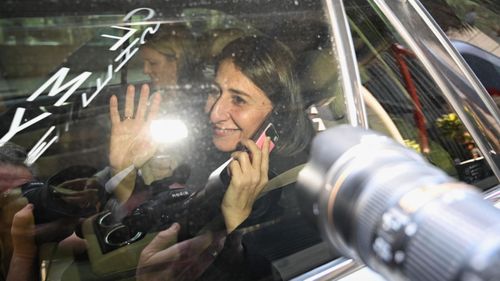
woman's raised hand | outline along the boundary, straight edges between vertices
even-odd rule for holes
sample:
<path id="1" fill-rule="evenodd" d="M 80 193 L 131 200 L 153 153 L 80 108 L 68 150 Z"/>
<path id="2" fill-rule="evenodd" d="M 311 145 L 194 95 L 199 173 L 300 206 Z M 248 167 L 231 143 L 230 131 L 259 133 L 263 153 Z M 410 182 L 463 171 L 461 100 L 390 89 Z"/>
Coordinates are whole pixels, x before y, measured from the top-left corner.
<path id="1" fill-rule="evenodd" d="M 151 100 L 150 104 L 148 104 L 150 88 L 145 84 L 141 88 L 140 96 L 137 108 L 134 115 L 134 108 L 135 86 L 128 85 L 125 102 L 124 117 L 120 119 L 120 114 L 118 108 L 118 99 L 114 94 L 110 100 L 110 116 L 112 125 L 110 143 L 110 152 L 109 157 L 110 165 L 114 172 L 118 172 L 132 165 L 139 168 L 153 156 L 156 150 L 156 146 L 153 141 L 150 135 L 150 123 L 158 115 L 161 99 L 159 93 L 155 94 Z"/>
<path id="2" fill-rule="evenodd" d="M 221 207 L 228 233 L 232 232 L 238 226 L 250 215 L 254 203 L 265 186 L 268 182 L 269 156 L 270 139 L 267 137 L 261 151 L 252 140 L 245 140 L 241 142 L 250 152 L 238 151 L 231 154 L 234 160 L 230 163 L 229 168 L 232 176 L 231 181 L 223 199 Z"/>

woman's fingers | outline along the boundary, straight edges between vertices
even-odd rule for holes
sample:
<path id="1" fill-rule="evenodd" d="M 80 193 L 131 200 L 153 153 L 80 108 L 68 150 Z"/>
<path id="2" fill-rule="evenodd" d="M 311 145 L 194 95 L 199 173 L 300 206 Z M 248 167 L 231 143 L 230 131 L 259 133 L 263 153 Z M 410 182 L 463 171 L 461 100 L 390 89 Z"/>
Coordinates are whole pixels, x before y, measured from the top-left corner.
<path id="1" fill-rule="evenodd" d="M 147 109 L 148 103 L 149 94 L 150 92 L 148 84 L 144 84 L 141 88 L 140 96 L 136 114 L 135 119 L 140 121 L 144 120 Z"/>
<path id="2" fill-rule="evenodd" d="M 243 171 L 240 164 L 237 159 L 233 157 L 234 160 L 230 162 L 229 167 L 230 172 L 232 179 L 231 181 L 236 181 L 240 182 L 243 174 Z"/>
<path id="3" fill-rule="evenodd" d="M 262 159 L 261 151 L 254 141 L 250 140 L 251 139 L 247 139 L 240 142 L 248 149 L 250 154 L 251 154 L 251 164 L 254 169 L 260 170 L 261 163 Z"/>
<path id="4" fill-rule="evenodd" d="M 160 109 L 161 97 L 159 93 L 154 94 L 150 104 L 148 105 L 149 101 L 149 96 L 150 90 L 148 85 L 144 84 L 141 88 L 140 98 L 137 107 L 137 111 L 134 117 L 134 113 L 135 105 L 134 101 L 135 97 L 135 88 L 132 84 L 128 86 L 125 100 L 124 116 L 123 120 L 132 119 L 139 121 L 143 121 L 145 119 L 147 111 L 149 106 L 149 113 L 147 119 L 149 121 L 156 118 L 158 114 Z M 120 116 L 118 106 L 118 102 L 117 98 L 114 94 L 110 99 L 110 115 L 113 126 L 120 122 Z"/>
<path id="5" fill-rule="evenodd" d="M 117 97 L 114 94 L 110 99 L 110 107 L 109 105 L 110 113 L 110 118 L 113 126 L 119 123 L 120 122 L 120 118 L 119 114 Z"/>
<path id="6" fill-rule="evenodd" d="M 270 140 L 267 136 L 264 141 L 261 149 L 251 140 L 245 140 L 241 142 L 249 151 L 251 155 L 249 158 L 251 162 L 250 164 L 244 161 L 243 155 L 238 157 L 242 159 L 242 171 L 252 171 L 252 175 L 249 175 L 254 177 L 254 182 L 262 184 L 268 181 L 269 158 Z M 239 154 L 248 155 L 246 152 L 238 152 Z"/>
<path id="7" fill-rule="evenodd" d="M 260 192 L 268 181 L 269 163 L 269 153 L 270 145 L 271 141 L 269 137 L 266 137 L 266 138 L 263 145 L 261 156 L 260 170 L 261 174 L 261 181 L 262 185 L 259 191 L 260 194 Z"/>
<path id="8" fill-rule="evenodd" d="M 249 140 L 241 142 L 248 148 L 249 152 L 239 151 L 232 154 L 233 160 L 229 165 L 232 176 L 231 182 L 226 192 L 221 206 L 226 225 L 226 230 L 230 233 L 244 221 L 248 217 L 251 212 L 253 204 L 264 187 L 268 180 L 269 152 L 270 140 L 266 138 L 261 152 L 255 143 Z M 252 159 L 250 159 L 249 153 L 252 153 Z"/>
<path id="9" fill-rule="evenodd" d="M 127 90 L 125 104 L 124 118 L 126 119 L 133 118 L 134 114 L 134 104 L 135 92 L 135 88 L 133 85 L 129 85 L 127 88 Z"/>
<path id="10" fill-rule="evenodd" d="M 158 115 L 160 108 L 161 99 L 161 95 L 159 93 L 155 93 L 152 98 L 151 100 L 150 109 L 147 119 L 149 121 L 156 119 L 157 114 Z"/>
<path id="11" fill-rule="evenodd" d="M 238 151 L 233 153 L 232 152 L 232 157 L 235 161 L 232 162 L 238 161 L 236 162 L 238 162 L 242 172 L 248 171 L 251 167 L 252 167 L 250 158 L 248 152 Z"/>

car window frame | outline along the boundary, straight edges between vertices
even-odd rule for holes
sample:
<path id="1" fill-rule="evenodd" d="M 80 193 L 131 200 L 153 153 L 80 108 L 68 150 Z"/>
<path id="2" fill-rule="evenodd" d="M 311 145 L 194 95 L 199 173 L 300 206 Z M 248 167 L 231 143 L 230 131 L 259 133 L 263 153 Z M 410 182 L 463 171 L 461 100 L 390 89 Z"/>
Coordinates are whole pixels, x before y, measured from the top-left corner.
<path id="1" fill-rule="evenodd" d="M 417 49 L 416 55 L 418 59 L 424 62 L 424 66 L 438 86 L 446 99 L 452 106 L 464 123 L 465 128 L 470 132 L 473 138 L 477 141 L 478 145 L 486 160 L 491 167 L 497 179 L 500 180 L 500 157 L 495 152 L 495 148 L 488 140 L 481 128 L 494 127 L 498 127 L 500 123 L 500 118 L 497 108 L 492 99 L 464 60 L 453 46 L 449 40 L 420 2 L 412 0 L 404 3 L 395 1 L 391 4 L 378 0 L 369 1 L 384 14 L 397 33 L 405 40 L 407 44 Z M 446 54 L 458 68 L 467 81 L 463 81 L 479 95 L 480 101 L 471 101 L 471 98 L 467 96 L 461 96 L 457 94 L 442 74 L 445 70 L 430 65 L 431 58 L 427 56 L 421 51 L 417 42 L 411 38 L 412 31 L 422 34 L 423 30 L 415 30 L 409 31 L 405 22 L 395 15 L 399 15 L 404 11 L 403 6 L 406 3 L 417 12 L 418 16 L 424 21 L 428 30 L 431 34 L 446 51 Z M 464 105 L 466 102 L 471 103 L 481 103 L 481 107 L 487 108 L 488 112 L 496 121 L 497 125 L 489 123 L 485 120 L 478 120 L 471 117 L 467 110 L 472 111 L 475 115 L 482 114 L 474 107 L 466 109 Z M 347 109 L 349 112 L 353 105 L 349 106 L 349 100 L 355 100 L 361 97 L 361 87 L 356 87 L 352 92 L 344 85 L 344 93 L 346 97 Z M 340 42 L 334 45 L 341 54 L 352 53 L 354 50 L 352 43 Z M 361 98 L 362 102 L 354 105 L 357 111 L 364 115 L 362 118 L 366 120 L 366 112 L 364 102 Z M 345 64 L 345 59 L 339 55 L 339 65 Z M 363 123 L 357 122 L 351 122 L 351 125 L 356 126 Z M 342 8 L 342 12 L 345 14 L 342 3 L 336 2 Z M 350 62 L 357 62 L 355 56 Z M 350 52 L 341 48 L 351 48 Z M 332 3 L 336 0 L 328 1 Z M 346 40 L 345 35 L 342 39 Z M 336 7 L 337 11 L 341 9 Z M 349 67 L 355 67 L 350 64 Z M 349 115 L 353 115 L 352 111 Z"/>

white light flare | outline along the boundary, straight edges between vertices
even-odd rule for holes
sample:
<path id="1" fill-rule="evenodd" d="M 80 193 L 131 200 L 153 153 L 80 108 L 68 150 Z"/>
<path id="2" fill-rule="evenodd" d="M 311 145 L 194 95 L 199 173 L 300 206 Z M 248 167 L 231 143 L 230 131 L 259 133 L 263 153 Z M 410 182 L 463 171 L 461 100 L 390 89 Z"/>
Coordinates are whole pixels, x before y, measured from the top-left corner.
<path id="1" fill-rule="evenodd" d="M 162 119 L 158 120 L 153 120 L 150 125 L 150 129 L 151 135 L 154 141 L 160 143 L 174 143 L 180 141 L 188 136 L 188 130 L 186 126 L 183 121 L 176 119 Z"/>

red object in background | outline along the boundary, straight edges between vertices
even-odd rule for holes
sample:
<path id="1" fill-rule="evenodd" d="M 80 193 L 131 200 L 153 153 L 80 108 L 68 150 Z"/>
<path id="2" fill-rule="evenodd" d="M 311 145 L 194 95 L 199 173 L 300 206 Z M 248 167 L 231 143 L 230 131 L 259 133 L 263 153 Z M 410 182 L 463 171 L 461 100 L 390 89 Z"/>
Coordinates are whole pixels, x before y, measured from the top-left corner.
<path id="1" fill-rule="evenodd" d="M 500 97 L 500 90 L 495 88 L 488 88 L 486 89 L 489 94 L 493 97 Z"/>
<path id="2" fill-rule="evenodd" d="M 401 74 L 405 82 L 405 86 L 414 104 L 415 108 L 414 113 L 414 117 L 417 127 L 419 134 L 419 142 L 423 153 L 429 153 L 430 151 L 426 127 L 425 123 L 426 123 L 422 108 L 417 92 L 415 85 L 411 76 L 411 74 L 404 57 L 416 57 L 413 53 L 407 50 L 402 46 L 396 43 L 392 45 L 392 49 L 394 53 L 395 58 L 399 65 Z"/>

